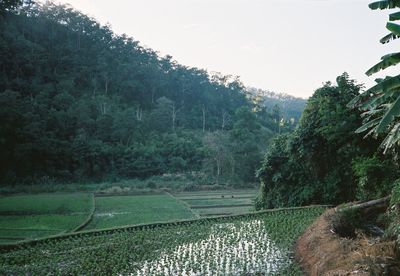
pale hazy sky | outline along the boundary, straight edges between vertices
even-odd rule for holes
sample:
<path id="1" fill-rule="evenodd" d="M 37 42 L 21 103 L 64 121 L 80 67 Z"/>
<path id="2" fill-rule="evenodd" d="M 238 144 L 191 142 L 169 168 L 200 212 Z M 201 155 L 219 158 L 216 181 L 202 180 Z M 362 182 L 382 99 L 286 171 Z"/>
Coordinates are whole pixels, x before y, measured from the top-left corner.
<path id="1" fill-rule="evenodd" d="M 60 3 L 68 3 L 104 24 L 108 22 L 117 34 L 125 33 L 163 55 L 170 54 L 180 63 L 189 66 L 240 76 L 245 85 L 308 98 L 324 81 L 334 81 L 337 76 L 345 71 L 360 82 L 370 86 L 378 75 L 369 78 L 363 73 L 377 62 L 382 55 L 395 51 L 400 42 L 381 45 L 378 40 L 387 33 L 385 27 L 388 11 L 369 11 L 367 0 L 141 0 L 61 0 Z"/>

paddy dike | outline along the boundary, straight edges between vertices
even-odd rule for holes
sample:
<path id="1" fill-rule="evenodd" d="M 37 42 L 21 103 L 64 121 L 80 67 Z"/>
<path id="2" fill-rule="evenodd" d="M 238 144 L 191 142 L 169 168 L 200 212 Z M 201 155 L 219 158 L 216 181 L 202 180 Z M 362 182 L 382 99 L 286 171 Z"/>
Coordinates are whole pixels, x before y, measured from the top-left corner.
<path id="1" fill-rule="evenodd" d="M 300 237 L 297 241 L 295 247 L 296 258 L 306 275 L 314 276 L 321 275 L 400 275 L 400 261 L 398 249 L 395 241 L 387 240 L 376 237 L 369 237 L 358 235 L 354 238 L 348 238 L 342 237 L 334 231 L 332 224 L 336 209 L 329 209 L 322 214 Z"/>

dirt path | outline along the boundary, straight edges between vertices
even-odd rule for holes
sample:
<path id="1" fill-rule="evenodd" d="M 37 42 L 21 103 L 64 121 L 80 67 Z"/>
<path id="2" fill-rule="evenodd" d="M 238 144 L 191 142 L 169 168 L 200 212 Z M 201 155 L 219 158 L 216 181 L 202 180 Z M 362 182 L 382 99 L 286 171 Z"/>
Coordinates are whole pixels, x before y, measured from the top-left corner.
<path id="1" fill-rule="evenodd" d="M 394 241 L 385 241 L 378 239 L 374 239 L 363 237 L 359 237 L 355 239 L 342 238 L 333 231 L 330 221 L 335 212 L 335 209 L 329 209 L 311 225 L 299 239 L 296 244 L 296 257 L 306 274 L 314 276 L 321 275 L 400 275 L 400 269 L 398 263 L 398 257 L 396 257 L 396 246 Z"/>

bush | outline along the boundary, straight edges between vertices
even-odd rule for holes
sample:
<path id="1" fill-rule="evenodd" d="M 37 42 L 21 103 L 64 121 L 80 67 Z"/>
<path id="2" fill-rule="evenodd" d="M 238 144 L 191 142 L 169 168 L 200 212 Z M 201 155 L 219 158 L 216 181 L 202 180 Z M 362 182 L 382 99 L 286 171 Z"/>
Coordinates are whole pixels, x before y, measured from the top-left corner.
<path id="1" fill-rule="evenodd" d="M 156 189 L 157 188 L 157 184 L 156 183 L 152 181 L 148 181 L 147 183 L 147 187 L 151 189 Z"/>
<path id="2" fill-rule="evenodd" d="M 332 228 L 339 236 L 349 238 L 355 238 L 356 236 L 356 229 L 360 228 L 362 223 L 362 217 L 363 217 L 358 210 L 350 209 L 343 209 L 334 214 L 331 219 Z"/>
<path id="3" fill-rule="evenodd" d="M 400 203 L 400 179 L 397 179 L 394 183 L 391 195 L 391 199 L 390 203 L 391 207 L 395 206 L 399 207 Z"/>
<path id="4" fill-rule="evenodd" d="M 400 179 L 397 179 L 394 183 L 391 195 L 389 211 L 387 213 L 390 220 L 390 223 L 388 228 L 385 233 L 385 236 L 390 239 L 396 239 L 400 244 Z"/>
<path id="5" fill-rule="evenodd" d="M 355 159 L 352 163 L 353 172 L 356 177 L 356 182 L 357 186 L 356 191 L 356 195 L 357 199 L 362 200 L 366 200 L 383 197 L 389 194 L 393 186 L 393 182 L 396 177 L 397 169 L 391 161 L 387 160 L 381 161 L 378 157 L 374 156 L 372 157 L 363 157 Z"/>

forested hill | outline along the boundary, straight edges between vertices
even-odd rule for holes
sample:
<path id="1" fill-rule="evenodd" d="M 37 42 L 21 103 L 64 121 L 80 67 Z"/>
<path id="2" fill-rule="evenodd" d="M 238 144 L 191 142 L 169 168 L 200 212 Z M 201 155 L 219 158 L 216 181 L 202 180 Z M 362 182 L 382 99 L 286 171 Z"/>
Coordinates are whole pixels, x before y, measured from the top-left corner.
<path id="1" fill-rule="evenodd" d="M 192 171 L 205 171 L 214 177 L 239 178 L 243 181 L 255 180 L 254 173 L 268 140 L 277 131 L 288 130 L 294 127 L 273 116 L 272 111 L 265 108 L 254 108 L 253 102 L 238 78 L 218 74 L 210 75 L 206 71 L 181 65 L 174 61 L 171 56 L 161 57 L 155 51 L 141 46 L 139 42 L 125 35 L 117 35 L 107 26 L 102 26 L 95 20 L 67 6 L 57 5 L 48 2 L 44 5 L 26 5 L 0 12 L 0 105 L 0 180 L 6 184 L 50 178 L 72 181 L 89 179 L 96 180 L 117 177 L 144 177 L 156 174 Z"/>
<path id="2" fill-rule="evenodd" d="M 257 103 L 262 105 L 268 110 L 275 110 L 275 113 L 278 109 L 280 111 L 283 118 L 287 120 L 293 119 L 298 122 L 305 107 L 308 100 L 302 98 L 294 97 L 290 95 L 282 93 L 278 93 L 270 91 L 250 87 L 246 89 L 255 98 Z"/>

